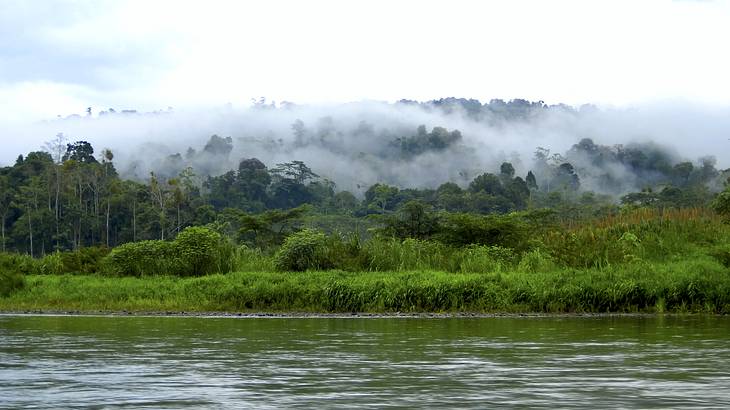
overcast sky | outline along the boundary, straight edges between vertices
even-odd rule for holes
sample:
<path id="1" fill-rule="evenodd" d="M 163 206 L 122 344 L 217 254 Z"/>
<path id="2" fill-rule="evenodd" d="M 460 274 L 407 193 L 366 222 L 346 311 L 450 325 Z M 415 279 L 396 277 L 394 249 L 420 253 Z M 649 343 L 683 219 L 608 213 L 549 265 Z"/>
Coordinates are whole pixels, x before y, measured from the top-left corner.
<path id="1" fill-rule="evenodd" d="M 147 110 L 232 104 L 244 105 L 257 96 L 303 103 L 371 99 L 392 101 L 403 98 L 422 100 L 450 96 L 477 98 L 481 100 L 523 98 L 573 104 L 593 103 L 620 107 L 657 101 L 678 100 L 717 106 L 730 106 L 730 61 L 727 50 L 730 33 L 730 2 L 710 1 L 371 1 L 195 1 L 26 1 L 0 0 L 0 122 L 25 121 L 83 112 L 85 107 Z"/>

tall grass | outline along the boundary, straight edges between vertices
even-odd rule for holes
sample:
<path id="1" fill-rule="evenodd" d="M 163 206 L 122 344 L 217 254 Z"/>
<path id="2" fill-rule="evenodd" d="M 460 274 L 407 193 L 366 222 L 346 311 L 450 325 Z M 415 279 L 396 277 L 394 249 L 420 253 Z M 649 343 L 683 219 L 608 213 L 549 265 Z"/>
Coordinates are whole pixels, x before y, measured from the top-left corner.
<path id="1" fill-rule="evenodd" d="M 303 272 L 241 272 L 186 278 L 168 276 L 135 278 L 71 275 L 36 275 L 27 278 L 27 286 L 0 300 L 0 310 L 44 309 L 94 311 L 98 310 L 224 312 L 251 311 L 356 312 L 687 312 L 730 313 L 730 275 L 725 267 L 709 256 L 687 261 L 668 262 L 664 264 L 637 263 L 613 269 L 557 269 L 532 273 L 516 270 L 485 273 L 452 273 L 436 271 L 374 272 L 315 271 Z"/>
<path id="2" fill-rule="evenodd" d="M 720 244 L 727 244 L 730 239 L 728 226 L 724 224 L 718 216 L 706 210 L 693 208 L 676 210 L 642 209 L 604 217 L 575 227 L 549 231 L 541 238 L 544 247 L 561 265 L 569 267 L 608 267 L 627 262 L 642 260 L 660 261 L 669 258 L 680 259 L 696 253 L 705 253 L 709 247 Z"/>

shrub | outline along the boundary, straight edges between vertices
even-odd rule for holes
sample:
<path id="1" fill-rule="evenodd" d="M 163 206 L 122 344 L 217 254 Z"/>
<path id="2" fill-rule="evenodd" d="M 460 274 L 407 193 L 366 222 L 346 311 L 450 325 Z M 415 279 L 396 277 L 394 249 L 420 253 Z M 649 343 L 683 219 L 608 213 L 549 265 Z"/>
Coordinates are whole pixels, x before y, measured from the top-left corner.
<path id="1" fill-rule="evenodd" d="M 730 188 L 728 188 L 717 195 L 715 199 L 712 202 L 710 206 L 715 212 L 725 218 L 730 218 Z"/>
<path id="2" fill-rule="evenodd" d="M 102 261 L 101 271 L 105 274 L 131 276 L 154 275 L 166 275 L 197 276 L 212 273 L 226 273 L 235 268 L 236 260 L 236 249 L 218 233 L 208 228 L 202 227 L 189 227 L 182 231 L 173 242 L 153 240 L 129 243 L 124 244 L 112 250 Z"/>
<path id="3" fill-rule="evenodd" d="M 10 272 L 22 275 L 35 274 L 40 273 L 38 261 L 28 255 L 11 253 L 0 253 L 0 272 Z"/>
<path id="4" fill-rule="evenodd" d="M 230 271 L 233 258 L 233 250 L 232 246 L 228 246 L 224 243 L 220 234 L 208 228 L 196 226 L 194 227 L 188 227 L 178 234 L 174 242 L 174 251 L 180 263 L 183 270 L 179 273 L 184 275 L 199 276 L 209 273 Z"/>
<path id="5" fill-rule="evenodd" d="M 324 233 L 308 229 L 304 229 L 291 235 L 285 239 L 284 243 L 275 255 L 274 264 L 276 269 L 280 271 L 303 271 L 313 269 L 328 269 L 332 267 L 333 263 L 327 256 L 327 239 Z"/>
<path id="6" fill-rule="evenodd" d="M 62 252 L 60 255 L 63 262 L 63 268 L 65 273 L 80 273 L 87 274 L 96 273 L 101 270 L 101 262 L 105 256 L 109 254 L 110 248 L 93 246 L 76 249 L 73 251 Z"/>
<path id="7" fill-rule="evenodd" d="M 518 214 L 502 215 L 483 215 L 461 214 L 445 214 L 439 231 L 433 238 L 451 245 L 460 246 L 474 244 L 496 246 L 522 251 L 530 247 L 530 226 Z"/>
<path id="8" fill-rule="evenodd" d="M 126 243 L 115 248 L 102 260 L 102 272 L 107 274 L 125 276 L 159 275 L 166 274 L 176 274 L 181 271 L 179 262 L 175 251 L 175 247 L 173 243 L 159 240 L 150 240 L 145 241 Z"/>
<path id="9" fill-rule="evenodd" d="M 360 271 L 366 269 L 367 265 L 367 259 L 363 249 L 359 235 L 355 233 L 344 234 L 334 233 L 326 237 L 325 250 L 325 258 L 332 263 L 332 268 L 347 271 Z"/>
<path id="10" fill-rule="evenodd" d="M 12 271 L 8 270 L 0 269 L 0 296 L 7 296 L 13 292 L 20 289 L 24 287 L 25 283 L 24 276 L 20 273 L 16 271 Z"/>
<path id="11" fill-rule="evenodd" d="M 0 296 L 6 296 L 14 291 L 22 288 L 25 284 L 24 275 L 37 272 L 37 262 L 32 257 L 25 255 L 6 253 L 0 253 Z"/>
<path id="12" fill-rule="evenodd" d="M 43 274 L 61 274 L 65 273 L 64 265 L 62 257 L 60 252 L 54 252 L 46 255 L 38 261 L 38 273 Z"/>

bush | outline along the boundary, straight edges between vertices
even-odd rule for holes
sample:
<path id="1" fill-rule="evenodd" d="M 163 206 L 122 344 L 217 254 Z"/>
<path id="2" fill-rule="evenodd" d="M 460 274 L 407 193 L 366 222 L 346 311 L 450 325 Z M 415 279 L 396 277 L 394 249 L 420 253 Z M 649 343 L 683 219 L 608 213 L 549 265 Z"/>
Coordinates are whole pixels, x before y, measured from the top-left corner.
<path id="1" fill-rule="evenodd" d="M 63 252 L 60 254 L 63 264 L 64 273 L 78 273 L 87 274 L 96 273 L 101 270 L 101 262 L 105 256 L 109 254 L 110 248 L 93 246 L 76 249 L 77 250 L 72 251 Z"/>
<path id="2" fill-rule="evenodd" d="M 37 260 L 28 255 L 11 253 L 0 253 L 0 272 L 8 272 L 23 275 L 35 274 L 40 273 L 39 264 Z"/>
<path id="3" fill-rule="evenodd" d="M 208 228 L 198 226 L 194 227 L 188 227 L 178 234 L 174 242 L 174 250 L 183 270 L 180 274 L 194 276 L 198 276 L 210 273 L 218 272 L 223 273 L 229 272 L 232 268 L 234 256 L 234 248 L 226 242 L 224 242 L 220 234 Z"/>
<path id="4" fill-rule="evenodd" d="M 11 293 L 24 287 L 25 283 L 24 277 L 21 273 L 14 271 L 4 270 L 0 269 L 0 297 L 8 296 Z"/>
<path id="5" fill-rule="evenodd" d="M 458 214 L 445 214 L 439 231 L 433 238 L 445 243 L 456 246 L 470 245 L 471 244 L 497 246 L 513 249 L 522 252 L 531 246 L 531 227 L 519 214 L 499 215 L 484 215 Z"/>
<path id="6" fill-rule="evenodd" d="M 346 271 L 361 271 L 367 268 L 367 259 L 362 247 L 362 244 L 358 233 L 351 233 L 347 234 L 333 233 L 326 238 L 325 251 L 325 259 L 331 262 L 333 268 Z"/>
<path id="7" fill-rule="evenodd" d="M 38 261 L 38 273 L 43 274 L 61 274 L 66 273 L 64 266 L 63 260 L 60 252 L 54 252 L 46 255 Z"/>
<path id="8" fill-rule="evenodd" d="M 106 274 L 124 276 L 160 275 L 165 274 L 176 274 L 182 270 L 176 254 L 176 250 L 173 243 L 159 240 L 147 240 L 149 241 L 132 242 L 121 245 L 113 249 L 102 261 L 102 272 Z"/>
<path id="9" fill-rule="evenodd" d="M 0 253 L 0 296 L 6 296 L 14 291 L 22 288 L 25 284 L 24 275 L 37 272 L 37 263 L 32 257 L 25 255 L 6 253 Z"/>
<path id="10" fill-rule="evenodd" d="M 197 276 L 212 273 L 227 273 L 235 267 L 236 261 L 236 249 L 218 233 L 208 228 L 202 227 L 189 227 L 182 231 L 172 243 L 158 240 L 151 240 L 124 244 L 112 250 L 102 261 L 101 271 L 106 274 L 128 276 L 161 275 Z"/>
<path id="11" fill-rule="evenodd" d="M 332 261 L 328 258 L 327 251 L 327 238 L 324 233 L 308 229 L 304 229 L 291 235 L 285 239 L 284 243 L 275 255 L 274 262 L 275 268 L 280 271 L 302 271 L 316 269 L 330 269 L 333 265 Z"/>

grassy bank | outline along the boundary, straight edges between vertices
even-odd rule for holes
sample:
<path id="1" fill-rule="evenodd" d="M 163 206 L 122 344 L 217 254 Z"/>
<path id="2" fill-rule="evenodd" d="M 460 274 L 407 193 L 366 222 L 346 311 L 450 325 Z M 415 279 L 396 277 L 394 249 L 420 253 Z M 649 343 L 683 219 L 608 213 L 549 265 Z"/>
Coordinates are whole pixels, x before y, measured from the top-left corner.
<path id="1" fill-rule="evenodd" d="M 16 254 L 0 254 L 0 310 L 156 311 L 219 312 L 443 312 L 524 313 L 689 312 L 730 313 L 730 225 L 716 214 L 702 209 L 663 210 L 641 209 L 589 220 L 581 224 L 561 224 L 543 218 L 532 222 L 530 213 L 501 216 L 478 216 L 458 214 L 445 217 L 441 234 L 430 239 L 404 238 L 380 235 L 361 242 L 358 237 L 305 230 L 290 235 L 280 247 L 273 249 L 234 247 L 219 234 L 200 228 L 189 228 L 172 242 L 148 241 L 127 244 L 111 250 L 83 248 L 72 252 L 57 252 L 38 259 Z"/>
<path id="2" fill-rule="evenodd" d="M 132 311 L 244 312 L 249 311 L 272 312 L 292 311 L 309 312 L 538 312 L 553 313 L 576 312 L 687 312 L 730 313 L 730 276 L 726 268 L 710 257 L 660 264 L 638 263 L 615 268 L 561 269 L 538 273 L 514 271 L 487 273 L 451 273 L 432 271 L 394 272 L 344 272 L 340 271 L 285 273 L 273 272 L 242 272 L 193 278 L 183 278 L 168 276 L 132 278 L 89 275 L 46 275 L 28 276 L 25 288 L 0 300 L 0 310 L 9 311 L 35 310 Z"/>

